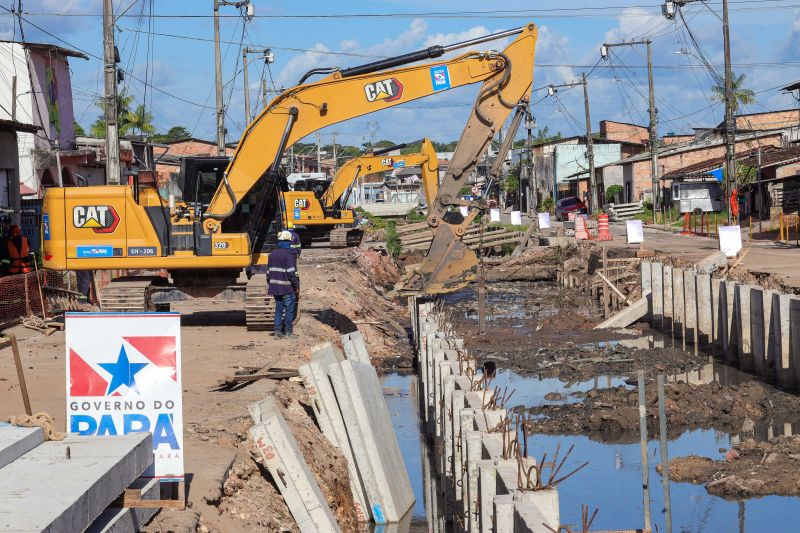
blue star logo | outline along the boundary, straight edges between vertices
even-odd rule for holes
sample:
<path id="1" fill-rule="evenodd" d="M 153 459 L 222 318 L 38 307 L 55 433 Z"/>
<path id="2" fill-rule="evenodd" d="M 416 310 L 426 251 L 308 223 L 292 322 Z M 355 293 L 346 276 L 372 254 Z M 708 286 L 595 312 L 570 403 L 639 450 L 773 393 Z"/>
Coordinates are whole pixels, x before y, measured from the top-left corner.
<path id="1" fill-rule="evenodd" d="M 101 367 L 112 375 L 112 379 L 105 395 L 111 395 L 120 387 L 124 385 L 138 392 L 135 378 L 135 374 L 139 372 L 149 364 L 145 363 L 130 363 L 123 344 L 116 363 L 99 363 L 100 368 Z"/>

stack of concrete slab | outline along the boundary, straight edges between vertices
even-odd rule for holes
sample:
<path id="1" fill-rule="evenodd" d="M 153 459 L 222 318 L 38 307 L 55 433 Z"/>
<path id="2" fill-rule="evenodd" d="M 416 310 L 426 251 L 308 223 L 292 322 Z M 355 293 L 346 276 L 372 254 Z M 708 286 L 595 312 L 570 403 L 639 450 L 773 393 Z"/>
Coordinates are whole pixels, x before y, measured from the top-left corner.
<path id="1" fill-rule="evenodd" d="M 0 531 L 83 531 L 90 527 L 97 531 L 136 531 L 136 524 L 146 523 L 156 510 L 107 509 L 126 489 L 131 488 L 153 461 L 152 438 L 150 433 L 136 433 L 120 436 L 86 437 L 68 435 L 64 440 L 44 442 L 42 428 L 22 428 L 0 423 Z M 159 495 L 147 493 L 155 500 Z"/>
<path id="2" fill-rule="evenodd" d="M 313 409 L 324 435 L 341 450 L 348 463 L 351 486 L 358 516 L 363 521 L 373 520 L 376 524 L 399 523 L 414 504 L 415 499 L 376 371 L 370 363 L 366 347 L 360 333 L 354 333 L 341 337 L 347 356 L 329 342 L 313 348 L 311 362 L 299 369 L 312 401 Z"/>
<path id="3" fill-rule="evenodd" d="M 249 431 L 265 463 L 302 533 L 336 533 L 340 530 L 327 502 L 300 450 L 294 437 L 274 399 L 270 397 L 260 402 L 251 405 L 249 409 L 255 424 Z"/>

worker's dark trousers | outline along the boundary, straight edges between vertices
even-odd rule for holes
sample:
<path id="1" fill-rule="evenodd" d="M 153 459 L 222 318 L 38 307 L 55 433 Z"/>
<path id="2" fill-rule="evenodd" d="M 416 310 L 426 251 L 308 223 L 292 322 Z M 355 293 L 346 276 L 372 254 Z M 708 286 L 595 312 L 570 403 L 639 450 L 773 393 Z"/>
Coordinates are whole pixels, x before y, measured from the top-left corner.
<path id="1" fill-rule="evenodd" d="M 278 333 L 283 330 L 287 335 L 292 333 L 293 324 L 295 309 L 295 301 L 296 297 L 294 293 L 281 296 L 274 296 L 276 305 L 275 312 L 275 319 L 274 332 Z"/>

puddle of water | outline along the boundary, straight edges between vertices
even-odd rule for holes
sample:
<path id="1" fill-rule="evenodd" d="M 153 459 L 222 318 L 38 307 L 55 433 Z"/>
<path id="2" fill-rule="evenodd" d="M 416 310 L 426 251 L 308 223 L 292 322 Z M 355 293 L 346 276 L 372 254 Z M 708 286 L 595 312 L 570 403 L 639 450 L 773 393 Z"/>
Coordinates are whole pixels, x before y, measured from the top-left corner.
<path id="1" fill-rule="evenodd" d="M 583 436 L 563 436 L 531 435 L 528 445 L 540 455 L 545 451 L 552 453 L 560 442 L 562 451 L 574 444 L 574 449 L 562 470 L 568 472 L 588 460 L 590 464 L 561 485 L 559 495 L 562 523 L 579 529 L 582 503 L 588 505 L 591 511 L 600 509 L 591 530 L 638 528 L 643 526 L 643 506 L 641 470 L 641 450 L 639 444 L 610 444 L 600 443 Z M 800 502 L 797 498 L 776 496 L 733 502 L 707 494 L 705 486 L 670 482 L 673 531 L 682 533 L 747 531 L 756 532 L 786 529 L 787 524 L 800 522 Z M 712 430 L 698 430 L 685 433 L 668 444 L 670 457 L 693 454 L 720 459 L 719 448 L 730 448 L 731 436 Z M 651 441 L 648 446 L 650 461 L 650 494 L 653 527 L 664 532 L 663 493 L 660 475 L 656 473 L 655 467 L 660 461 L 659 441 Z"/>
<path id="2" fill-rule="evenodd" d="M 384 392 L 384 396 L 399 444 L 404 462 L 409 475 L 416 501 L 412 510 L 410 529 L 404 530 L 410 532 L 423 532 L 428 531 L 424 494 L 424 471 L 423 466 L 425 441 L 421 433 L 417 381 L 417 376 L 410 374 L 389 373 L 380 376 L 380 381 Z"/>
<path id="3" fill-rule="evenodd" d="M 521 375 L 509 370 L 498 370 L 495 377 L 491 382 L 491 388 L 498 387 L 502 391 L 506 389 L 515 391 L 506 405 L 507 409 L 518 406 L 529 407 L 577 402 L 581 400 L 570 394 L 574 392 L 583 392 L 597 388 L 608 388 L 622 386 L 633 388 L 624 382 L 629 378 L 621 376 L 600 376 L 592 380 L 568 384 L 556 378 L 542 378 L 536 375 Z M 544 398 L 547 394 L 552 392 L 562 394 L 563 398 L 551 399 Z"/>

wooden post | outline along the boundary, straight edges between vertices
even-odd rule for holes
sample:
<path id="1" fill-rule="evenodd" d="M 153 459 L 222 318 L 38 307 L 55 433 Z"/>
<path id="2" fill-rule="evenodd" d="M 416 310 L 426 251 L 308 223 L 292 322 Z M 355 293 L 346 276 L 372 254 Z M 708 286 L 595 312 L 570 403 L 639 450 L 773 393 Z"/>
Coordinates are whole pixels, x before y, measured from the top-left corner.
<path id="1" fill-rule="evenodd" d="M 32 411 L 31 407 L 21 359 L 18 347 L 16 336 L 13 332 L 9 334 L 12 350 L 21 391 L 23 401 L 26 414 L 30 416 L 32 415 Z"/>

